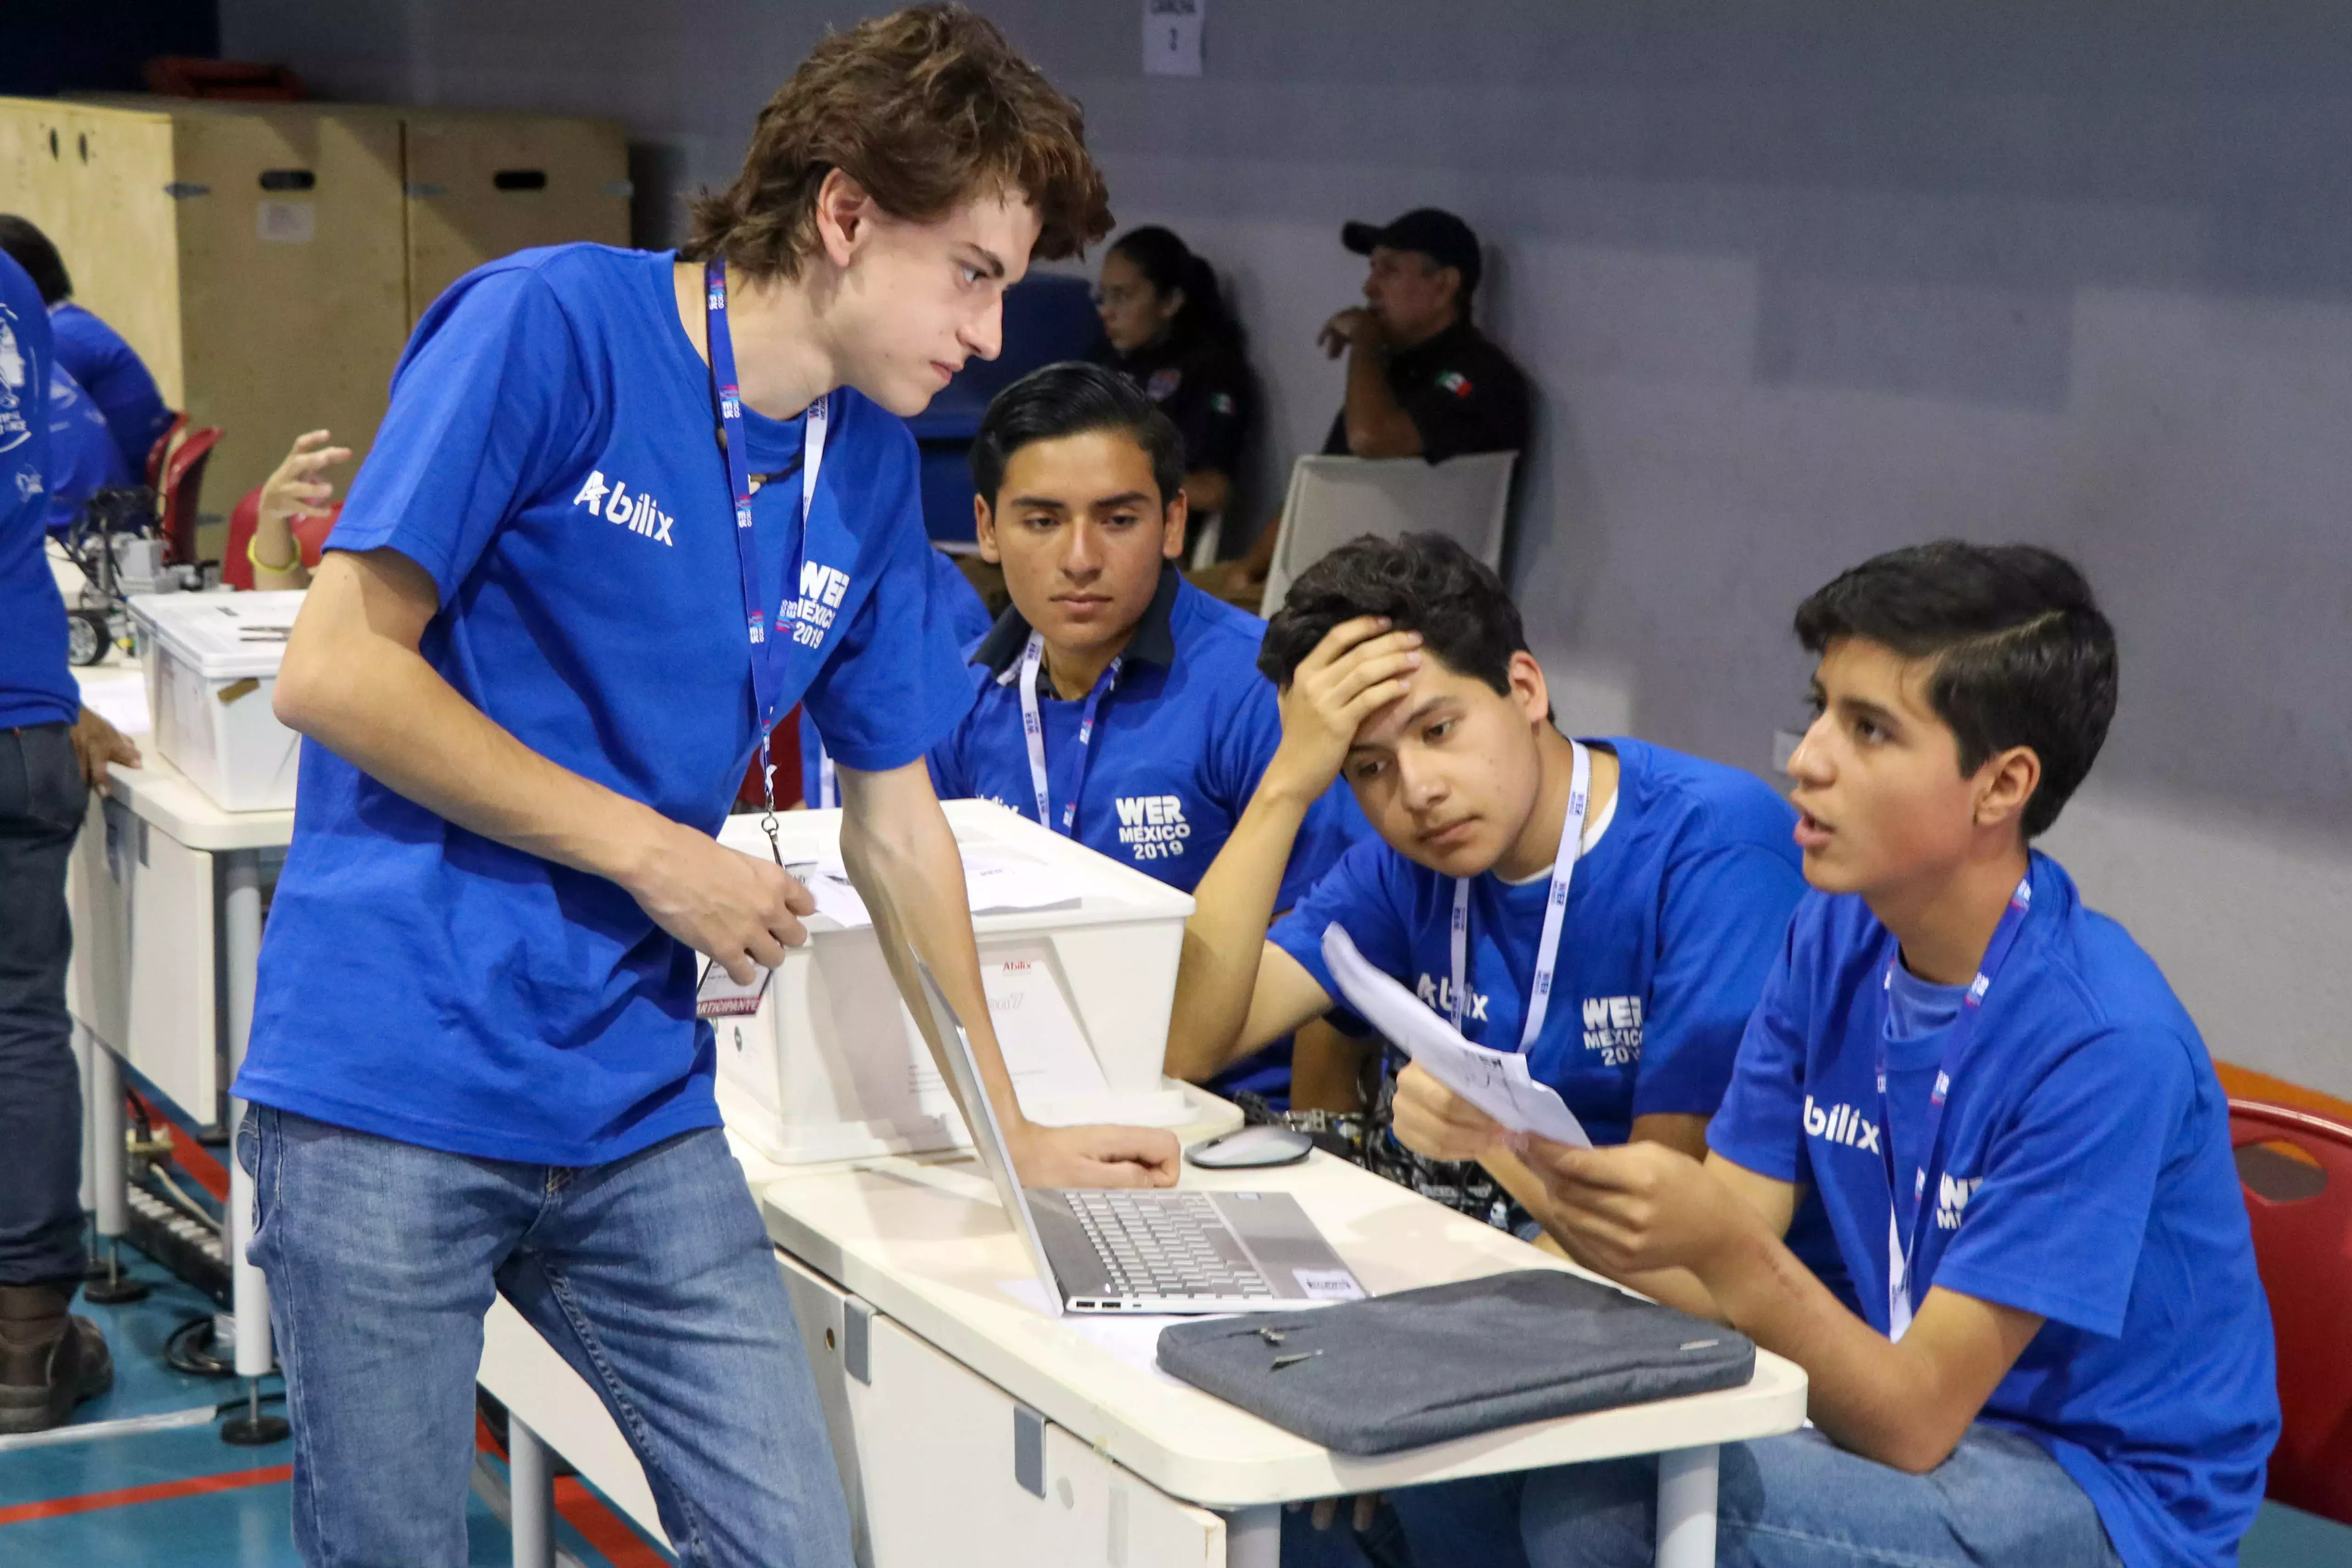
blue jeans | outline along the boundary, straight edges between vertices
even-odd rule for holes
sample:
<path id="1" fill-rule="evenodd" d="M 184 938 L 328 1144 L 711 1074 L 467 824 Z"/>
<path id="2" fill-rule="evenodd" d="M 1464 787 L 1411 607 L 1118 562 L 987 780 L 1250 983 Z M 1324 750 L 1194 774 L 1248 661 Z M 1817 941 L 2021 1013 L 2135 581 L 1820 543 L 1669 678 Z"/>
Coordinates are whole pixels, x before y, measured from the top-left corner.
<path id="1" fill-rule="evenodd" d="M 751 1196 L 719 1131 L 689 1132 L 605 1166 L 568 1168 L 490 1161 L 428 1150 L 255 1105 L 237 1131 L 237 1159 L 255 1178 L 257 1227 L 247 1257 L 265 1272 L 296 1444 L 292 1528 L 310 1568 L 458 1568 L 467 1561 L 465 1508 L 473 1451 L 474 1387 L 492 1292 L 504 1296 L 597 1392 L 640 1460 L 682 1564 L 833 1568 L 851 1562 L 846 1510 L 786 1292 Z"/>
<path id="2" fill-rule="evenodd" d="M 67 904 L 68 862 L 87 806 L 88 792 L 64 723 L 0 730 L 0 1286 L 54 1285 L 69 1295 L 79 1284 L 85 1258 L 80 1203 L 82 1102 L 65 994 L 71 942 Z"/>
<path id="3" fill-rule="evenodd" d="M 1717 1564 L 1730 1568 L 2121 1568 L 2088 1495 L 2037 1444 L 2011 1431 L 1979 1423 L 1941 1467 L 1916 1477 L 1841 1450 L 1814 1429 L 1723 1447 L 1719 1479 Z M 1646 1568 L 1654 1559 L 1657 1462 L 1643 1458 L 1401 1490 L 1391 1497 L 1411 1543 L 1414 1568 Z"/>

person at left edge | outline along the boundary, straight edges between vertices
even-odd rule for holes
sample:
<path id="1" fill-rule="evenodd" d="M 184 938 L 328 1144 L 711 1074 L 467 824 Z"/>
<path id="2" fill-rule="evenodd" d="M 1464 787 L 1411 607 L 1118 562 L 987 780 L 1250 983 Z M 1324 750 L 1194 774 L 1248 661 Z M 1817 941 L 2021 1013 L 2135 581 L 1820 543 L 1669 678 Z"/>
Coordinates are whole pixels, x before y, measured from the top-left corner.
<path id="1" fill-rule="evenodd" d="M 992 622 L 984 601 L 952 557 L 933 547 L 925 564 L 934 591 L 942 605 L 950 632 L 960 647 L 966 647 L 986 632 Z M 835 808 L 841 805 L 836 770 L 810 710 L 803 704 L 798 716 L 803 804 L 813 808 Z"/>
<path id="2" fill-rule="evenodd" d="M 128 476 L 140 477 L 155 441 L 168 430 L 173 416 L 144 362 L 111 325 L 73 300 L 72 279 L 56 246 L 41 229 L 18 215 L 0 214 L 0 249 L 14 258 L 35 280 L 49 314 L 57 363 L 89 396 L 101 415 Z"/>
<path id="3" fill-rule="evenodd" d="M 1076 362 L 1043 366 L 996 395 L 970 450 L 980 554 L 1003 568 L 1012 603 L 986 636 L 967 648 L 977 694 L 972 709 L 929 756 L 941 795 L 992 798 L 1169 886 L 1192 892 L 1231 834 L 1282 739 L 1276 689 L 1255 667 L 1265 623 L 1191 586 L 1178 570 L 1189 519 L 1184 444 L 1167 413 L 1118 370 Z M 1334 785 L 1310 805 L 1284 860 L 1276 900 L 1286 910 L 1369 827 L 1346 789 Z M 1281 1040 L 1228 1067 L 1208 1083 L 1222 1095 L 1247 1091 L 1286 1101 L 1292 1089 L 1291 1048 Z M 1038 715 L 1042 774 L 1033 763 L 1025 725 L 1030 711 Z"/>
<path id="4" fill-rule="evenodd" d="M 960 1013 L 1024 1179 L 1081 1187 L 1172 1183 L 1178 1149 L 1163 1131 L 1039 1128 L 1024 1118 L 989 1026 L 956 847 L 920 759 L 970 703 L 955 647 L 926 581 L 914 446 L 904 426 L 970 357 L 998 351 L 1003 293 L 1035 255 L 1066 257 L 1109 225 L 1078 110 L 970 11 L 937 5 L 874 19 L 823 40 L 760 114 L 740 177 L 698 203 L 681 254 L 573 245 L 524 252 L 471 273 L 426 312 L 397 371 L 390 405 L 293 628 L 273 700 L 304 738 L 294 834 L 265 936 L 236 1155 L 255 1179 L 251 1260 L 266 1272 L 296 1439 L 292 1519 L 310 1564 L 459 1565 L 483 1315 L 502 1294 L 593 1386 L 635 1447 L 683 1563 L 845 1565 L 847 1514 L 772 1247 L 719 1125 L 710 1029 L 694 1016 L 698 950 L 745 985 L 800 940 L 812 900 L 768 856 L 737 854 L 713 838 L 765 729 L 805 700 L 841 760 L 844 860 L 877 921 L 929 964 Z"/>

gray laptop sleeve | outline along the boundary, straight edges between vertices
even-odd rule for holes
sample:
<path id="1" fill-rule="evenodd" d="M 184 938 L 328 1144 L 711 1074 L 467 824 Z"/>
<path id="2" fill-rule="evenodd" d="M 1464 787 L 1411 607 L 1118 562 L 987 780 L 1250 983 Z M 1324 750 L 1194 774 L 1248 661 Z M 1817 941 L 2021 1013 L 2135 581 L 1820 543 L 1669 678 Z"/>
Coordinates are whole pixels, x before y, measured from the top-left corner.
<path id="1" fill-rule="evenodd" d="M 1564 1271 L 1533 1268 L 1318 1309 L 1173 1325 L 1159 1335 L 1157 1361 L 1168 1373 L 1332 1450 L 1353 1455 L 1381 1454 L 1541 1419 L 1738 1386 L 1752 1375 L 1756 1348 L 1737 1332 Z"/>

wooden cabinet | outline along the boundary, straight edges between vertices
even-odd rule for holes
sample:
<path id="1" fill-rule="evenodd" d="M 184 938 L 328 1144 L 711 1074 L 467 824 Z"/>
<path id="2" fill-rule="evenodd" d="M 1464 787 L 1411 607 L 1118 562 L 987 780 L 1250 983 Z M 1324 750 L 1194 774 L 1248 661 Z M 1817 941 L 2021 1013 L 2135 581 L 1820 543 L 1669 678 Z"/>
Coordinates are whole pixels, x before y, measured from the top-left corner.
<path id="1" fill-rule="evenodd" d="M 459 275 L 517 248 L 583 239 L 625 245 L 629 191 L 622 132 L 607 121 L 357 105 L 226 103 L 114 96 L 67 101 L 0 99 L 0 210 L 20 212 L 50 233 L 74 278 L 76 300 L 111 323 L 146 361 L 169 405 L 225 431 L 204 483 L 209 553 L 218 551 L 217 520 L 277 465 L 295 434 L 323 426 L 362 458 L 386 406 L 389 378 L 415 320 Z"/>

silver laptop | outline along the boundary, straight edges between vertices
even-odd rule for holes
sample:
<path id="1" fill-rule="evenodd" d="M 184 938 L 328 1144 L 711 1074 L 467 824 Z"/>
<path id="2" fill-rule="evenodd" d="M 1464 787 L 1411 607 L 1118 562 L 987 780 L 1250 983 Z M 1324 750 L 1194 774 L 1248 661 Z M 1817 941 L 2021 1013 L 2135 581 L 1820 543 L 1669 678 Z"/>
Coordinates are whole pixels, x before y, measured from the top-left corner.
<path id="1" fill-rule="evenodd" d="M 1116 1189 L 1023 1189 L 963 1028 L 928 966 L 916 958 L 917 970 L 979 1154 L 1057 1313 L 1192 1314 L 1291 1309 L 1315 1302 L 1357 1299 L 1368 1294 L 1292 1197 L 1283 1193 Z"/>

